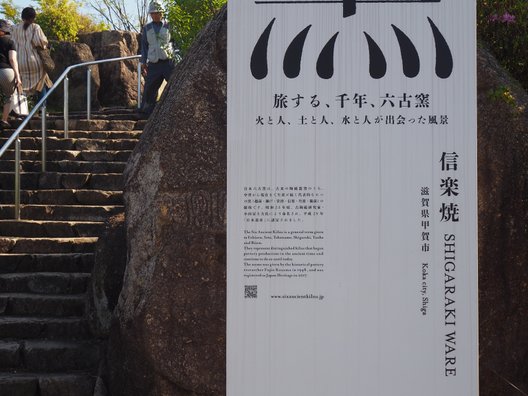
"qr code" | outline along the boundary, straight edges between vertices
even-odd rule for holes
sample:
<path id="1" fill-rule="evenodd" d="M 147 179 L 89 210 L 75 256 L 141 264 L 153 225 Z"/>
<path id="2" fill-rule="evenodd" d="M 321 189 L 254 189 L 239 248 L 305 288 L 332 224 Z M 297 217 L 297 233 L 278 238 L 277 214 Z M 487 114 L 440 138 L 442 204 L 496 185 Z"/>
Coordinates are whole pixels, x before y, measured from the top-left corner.
<path id="1" fill-rule="evenodd" d="M 257 285 L 245 285 L 245 298 L 257 298 Z"/>

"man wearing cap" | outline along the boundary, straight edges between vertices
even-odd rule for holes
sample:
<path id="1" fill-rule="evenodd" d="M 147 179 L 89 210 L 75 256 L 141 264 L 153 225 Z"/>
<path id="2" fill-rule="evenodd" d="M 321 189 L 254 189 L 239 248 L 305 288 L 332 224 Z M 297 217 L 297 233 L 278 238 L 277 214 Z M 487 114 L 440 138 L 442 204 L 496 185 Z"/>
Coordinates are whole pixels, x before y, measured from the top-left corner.
<path id="1" fill-rule="evenodd" d="M 149 4 L 148 11 L 151 17 L 152 21 L 144 26 L 142 30 L 141 45 L 141 60 L 143 72 L 146 73 L 144 91 L 143 102 L 141 107 L 143 112 L 149 116 L 155 105 L 158 91 L 164 79 L 167 82 L 174 68 L 173 51 L 168 23 L 162 22 L 163 8 L 158 2 L 154 1 Z"/>

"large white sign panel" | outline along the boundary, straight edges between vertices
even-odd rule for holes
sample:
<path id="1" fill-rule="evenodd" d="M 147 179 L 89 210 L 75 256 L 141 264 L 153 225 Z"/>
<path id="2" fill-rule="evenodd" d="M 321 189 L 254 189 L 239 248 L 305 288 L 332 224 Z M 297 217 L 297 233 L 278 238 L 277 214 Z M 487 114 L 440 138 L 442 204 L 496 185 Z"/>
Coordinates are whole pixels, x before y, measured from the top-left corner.
<path id="1" fill-rule="evenodd" d="M 279 1 L 228 0 L 228 249 L 227 396 L 474 396 L 478 395 L 476 133 L 475 0 L 363 0 Z"/>

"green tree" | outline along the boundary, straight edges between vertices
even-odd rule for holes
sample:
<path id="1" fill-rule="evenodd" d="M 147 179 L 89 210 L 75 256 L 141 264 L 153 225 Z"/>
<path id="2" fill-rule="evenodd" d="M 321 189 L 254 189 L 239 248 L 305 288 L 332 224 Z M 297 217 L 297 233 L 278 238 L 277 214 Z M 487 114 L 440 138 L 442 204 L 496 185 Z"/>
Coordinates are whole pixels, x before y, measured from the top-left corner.
<path id="1" fill-rule="evenodd" d="M 80 14 L 78 22 L 79 22 L 79 29 L 78 33 L 84 33 L 97 32 L 107 30 L 109 30 L 109 26 L 104 22 L 100 21 L 96 21 L 95 19 L 88 15 L 84 14 Z"/>
<path id="2" fill-rule="evenodd" d="M 78 33 L 82 32 L 99 31 L 107 29 L 104 24 L 96 22 L 90 17 L 79 12 L 79 4 L 71 0 L 37 0 L 38 5 L 36 22 L 41 26 L 48 39 L 63 41 L 76 41 Z"/>
<path id="3" fill-rule="evenodd" d="M 0 1 L 0 13 L 2 13 L 5 19 L 13 23 L 14 24 L 18 24 L 16 23 L 20 22 L 20 17 L 21 9 L 14 4 L 13 0 L 4 0 Z"/>
<path id="4" fill-rule="evenodd" d="M 166 16 L 170 24 L 173 36 L 183 55 L 187 51 L 195 37 L 199 32 L 221 7 L 225 4 L 227 0 L 165 0 L 166 12 Z"/>

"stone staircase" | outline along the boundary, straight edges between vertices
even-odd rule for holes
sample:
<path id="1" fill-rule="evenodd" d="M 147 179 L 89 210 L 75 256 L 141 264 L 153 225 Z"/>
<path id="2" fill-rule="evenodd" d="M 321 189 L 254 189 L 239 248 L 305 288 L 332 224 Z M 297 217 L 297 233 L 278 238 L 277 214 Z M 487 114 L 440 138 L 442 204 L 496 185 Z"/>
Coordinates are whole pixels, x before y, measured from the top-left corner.
<path id="1" fill-rule="evenodd" d="M 93 396 L 101 346 L 90 334 L 84 315 L 86 293 L 94 260 L 95 243 L 106 219 L 113 214 L 123 211 L 122 191 L 122 174 L 127 160 L 139 138 L 145 122 L 138 119 L 132 110 L 114 109 L 93 114 L 91 122 L 82 118 L 82 114 L 71 114 L 69 138 L 63 139 L 63 120 L 53 116 L 49 119 L 47 173 L 40 173 L 40 120 L 34 120 L 29 125 L 36 130 L 29 129 L 21 133 L 21 204 L 21 221 L 14 221 L 14 150 L 8 151 L 0 160 L 0 396 Z M 0 135 L 0 148 L 13 132 L 4 130 Z"/>

